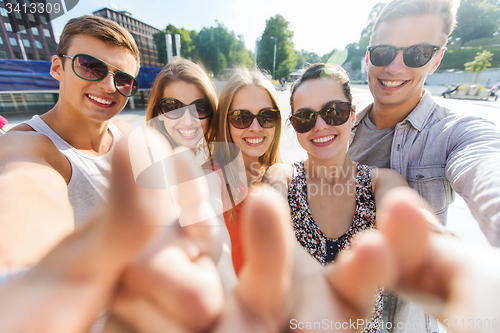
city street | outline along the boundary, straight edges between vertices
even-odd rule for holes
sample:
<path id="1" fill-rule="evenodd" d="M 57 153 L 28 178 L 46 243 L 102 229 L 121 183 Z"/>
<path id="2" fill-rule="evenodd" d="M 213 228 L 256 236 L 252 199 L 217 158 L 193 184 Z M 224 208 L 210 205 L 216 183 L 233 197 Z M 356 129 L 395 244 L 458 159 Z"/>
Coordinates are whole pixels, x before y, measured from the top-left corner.
<path id="1" fill-rule="evenodd" d="M 450 208 L 448 215 L 448 229 L 464 240 L 483 245 L 488 246 L 487 242 L 463 200 L 458 195 L 455 201 Z M 489 120 L 500 126 L 500 102 L 490 101 L 461 100 L 445 99 L 440 97 L 435 97 L 437 103 L 441 105 L 449 108 L 457 113 L 480 116 Z M 283 121 L 283 127 L 281 145 L 281 150 L 282 158 L 284 163 L 289 163 L 306 158 L 306 153 L 297 142 L 294 130 L 288 121 Z M 353 85 L 353 96 L 358 109 L 361 110 L 371 102 L 372 98 L 367 85 Z M 126 121 L 135 127 L 138 126 L 144 122 L 144 109 L 138 109 L 134 110 L 126 109 L 117 117 L 122 120 Z M 279 103 L 283 119 L 288 119 L 290 112 L 290 90 L 278 91 Z M 7 115 L 6 117 L 10 123 L 4 129 L 8 129 L 25 120 L 32 116 L 28 114 L 21 115 Z M 426 86 L 434 96 L 439 96 L 446 88 L 442 86 Z M 215 82 L 218 93 L 222 90 L 224 82 Z"/>

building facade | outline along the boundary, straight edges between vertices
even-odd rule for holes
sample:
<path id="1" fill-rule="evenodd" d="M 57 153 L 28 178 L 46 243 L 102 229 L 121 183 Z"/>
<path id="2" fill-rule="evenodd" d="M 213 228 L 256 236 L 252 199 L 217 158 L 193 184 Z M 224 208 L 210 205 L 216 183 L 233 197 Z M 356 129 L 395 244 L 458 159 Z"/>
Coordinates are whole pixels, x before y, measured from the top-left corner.
<path id="1" fill-rule="evenodd" d="M 125 11 L 118 11 L 108 8 L 104 8 L 92 13 L 96 16 L 103 17 L 114 21 L 129 31 L 134 38 L 139 48 L 141 59 L 141 66 L 162 67 L 164 66 L 159 63 L 157 57 L 158 53 L 153 38 L 153 34 L 160 32 L 160 30 L 133 18 L 131 14 Z"/>
<path id="2" fill-rule="evenodd" d="M 57 45 L 48 13 L 40 12 L 36 10 L 32 13 L 22 10 L 11 10 L 18 5 L 22 8 L 30 8 L 31 3 L 35 3 L 35 1 L 25 0 L 0 0 L 0 17 L 1 21 L 0 28 L 0 59 L 38 60 L 47 61 L 51 60 L 52 55 L 56 54 Z M 45 0 L 37 0 L 36 3 L 45 3 Z"/>

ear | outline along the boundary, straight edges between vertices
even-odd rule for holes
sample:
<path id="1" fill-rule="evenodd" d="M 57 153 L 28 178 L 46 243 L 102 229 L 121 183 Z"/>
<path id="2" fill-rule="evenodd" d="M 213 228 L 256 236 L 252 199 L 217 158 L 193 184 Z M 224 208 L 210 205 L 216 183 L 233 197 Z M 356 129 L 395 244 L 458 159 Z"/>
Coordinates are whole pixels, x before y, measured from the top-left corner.
<path id="1" fill-rule="evenodd" d="M 434 60 L 432 60 L 433 64 L 429 71 L 428 75 L 433 74 L 437 69 L 440 64 L 441 61 L 447 48 L 445 47 L 443 47 L 439 52 L 437 56 L 436 56 Z"/>
<path id="2" fill-rule="evenodd" d="M 63 71 L 64 71 L 62 64 L 62 60 L 63 61 L 59 56 L 55 55 L 52 57 L 52 61 L 50 69 L 50 73 L 53 78 L 59 81 L 61 81 Z"/>
<path id="3" fill-rule="evenodd" d="M 368 68 L 369 62 L 369 52 L 367 48 L 365 56 L 365 64 L 366 68 Z"/>

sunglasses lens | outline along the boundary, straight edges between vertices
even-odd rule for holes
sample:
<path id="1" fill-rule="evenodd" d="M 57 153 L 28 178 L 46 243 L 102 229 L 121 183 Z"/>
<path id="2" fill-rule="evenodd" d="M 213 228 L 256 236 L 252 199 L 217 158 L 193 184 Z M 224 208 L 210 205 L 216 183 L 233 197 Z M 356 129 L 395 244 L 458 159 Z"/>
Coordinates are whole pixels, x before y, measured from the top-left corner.
<path id="1" fill-rule="evenodd" d="M 316 122 L 316 117 L 314 112 L 312 111 L 306 110 L 304 111 L 300 111 L 292 116 L 290 119 L 292 125 L 296 131 L 296 132 L 301 133 L 305 133 L 311 130 L 314 126 Z"/>
<path id="2" fill-rule="evenodd" d="M 406 66 L 414 68 L 421 67 L 428 63 L 432 57 L 434 51 L 432 45 L 420 44 L 419 45 L 415 45 L 409 48 L 404 52 L 403 59 Z"/>
<path id="3" fill-rule="evenodd" d="M 370 52 L 370 60 L 373 65 L 379 67 L 386 66 L 391 63 L 394 59 L 398 51 L 394 48 L 390 46 L 380 46 L 373 48 Z"/>
<path id="4" fill-rule="evenodd" d="M 74 56 L 72 64 L 74 72 L 81 78 L 86 80 L 93 81 L 98 81 L 102 79 L 107 75 L 108 71 L 108 67 L 101 61 L 91 56 L 87 55 L 80 55 Z"/>
<path id="5" fill-rule="evenodd" d="M 138 90 L 139 86 L 139 85 L 136 79 L 128 74 L 123 72 L 116 72 L 114 76 L 115 84 L 118 91 L 123 95 L 127 97 L 133 96 Z"/>
<path id="6" fill-rule="evenodd" d="M 280 115 L 279 111 L 274 109 L 268 109 L 270 110 L 265 110 L 259 113 L 258 117 L 258 121 L 261 127 L 266 128 L 270 128 L 275 127 L 279 119 Z"/>
<path id="7" fill-rule="evenodd" d="M 173 98 L 168 98 L 163 100 L 160 104 L 160 109 L 163 114 L 168 118 L 171 119 L 177 119 L 181 117 L 184 113 L 185 111 L 184 107 L 185 105 L 181 102 Z"/>
<path id="8" fill-rule="evenodd" d="M 255 116 L 250 112 L 246 110 L 233 110 L 229 115 L 229 119 L 232 126 L 239 129 L 245 129 L 249 127 L 252 123 Z"/>
<path id="9" fill-rule="evenodd" d="M 193 104 L 195 104 L 197 112 L 197 118 L 201 119 L 205 119 L 211 115 L 212 111 L 212 107 L 209 101 L 205 99 L 198 99 L 200 100 L 196 100 Z"/>
<path id="10" fill-rule="evenodd" d="M 336 126 L 344 124 L 349 118 L 350 113 L 351 109 L 350 103 L 342 102 L 333 102 L 328 104 L 325 108 L 322 109 L 321 115 L 327 124 L 332 126 Z"/>

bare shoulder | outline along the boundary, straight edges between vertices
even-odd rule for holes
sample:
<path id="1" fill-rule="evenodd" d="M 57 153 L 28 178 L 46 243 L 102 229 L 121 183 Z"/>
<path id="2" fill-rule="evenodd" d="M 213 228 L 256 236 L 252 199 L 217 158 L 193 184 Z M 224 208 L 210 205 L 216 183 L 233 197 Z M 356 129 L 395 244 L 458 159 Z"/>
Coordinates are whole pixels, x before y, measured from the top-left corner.
<path id="1" fill-rule="evenodd" d="M 131 125 L 125 121 L 115 118 L 114 118 L 109 121 L 113 122 L 111 123 L 116 126 L 121 133 L 125 136 L 126 136 L 131 133 L 133 129 L 132 125 Z"/>
<path id="2" fill-rule="evenodd" d="M 287 196 L 288 190 L 290 186 L 293 174 L 293 169 L 291 164 L 276 163 L 269 167 L 265 174 L 263 178 L 263 182 L 270 185 L 279 192 L 286 198 Z"/>
<path id="3" fill-rule="evenodd" d="M 372 187 L 377 205 L 387 192 L 396 187 L 400 187 L 402 186 L 407 187 L 408 185 L 406 181 L 402 175 L 395 171 L 390 169 L 380 168 L 373 167 L 371 179 L 372 179 Z"/>
<path id="4" fill-rule="evenodd" d="M 16 162 L 25 162 L 48 166 L 59 172 L 68 183 L 71 176 L 71 167 L 68 161 L 47 136 L 34 131 L 27 124 L 22 124 L 13 128 L 8 132 L 0 137 L 0 164 L 0 170 L 8 164 L 12 164 Z"/>
<path id="5" fill-rule="evenodd" d="M 263 180 L 267 183 L 274 181 L 283 180 L 287 180 L 285 181 L 291 180 L 293 171 L 292 165 L 288 164 L 279 163 L 275 163 L 267 169 Z"/>

